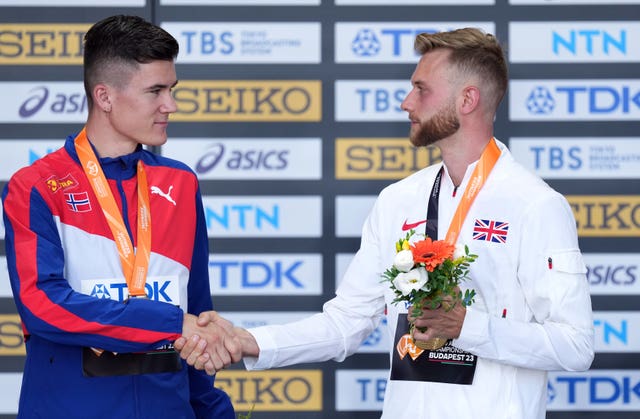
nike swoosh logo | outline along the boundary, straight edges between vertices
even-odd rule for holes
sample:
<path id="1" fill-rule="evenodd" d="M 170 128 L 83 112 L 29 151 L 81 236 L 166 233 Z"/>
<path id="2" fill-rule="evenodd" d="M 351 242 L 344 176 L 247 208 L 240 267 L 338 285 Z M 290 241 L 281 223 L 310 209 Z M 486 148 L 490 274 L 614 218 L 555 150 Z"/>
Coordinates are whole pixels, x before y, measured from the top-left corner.
<path id="1" fill-rule="evenodd" d="M 424 220 L 412 223 L 407 223 L 407 222 L 406 218 L 405 220 L 402 227 L 402 231 L 407 231 L 417 227 L 427 222 L 426 218 L 425 220 Z"/>

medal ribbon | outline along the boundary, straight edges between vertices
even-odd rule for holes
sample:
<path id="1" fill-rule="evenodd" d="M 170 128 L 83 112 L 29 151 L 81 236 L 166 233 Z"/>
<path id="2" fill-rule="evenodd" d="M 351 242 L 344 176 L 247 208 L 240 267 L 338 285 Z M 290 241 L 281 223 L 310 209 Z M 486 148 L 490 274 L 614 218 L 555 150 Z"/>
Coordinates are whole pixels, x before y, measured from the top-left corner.
<path id="1" fill-rule="evenodd" d="M 138 197 L 137 228 L 138 247 L 134 255 L 134 248 L 121 214 L 103 171 L 86 135 L 86 128 L 83 128 L 74 141 L 75 148 L 85 173 L 90 182 L 93 191 L 98 199 L 99 204 L 110 228 L 119 253 L 123 273 L 126 280 L 130 297 L 146 297 L 145 286 L 150 256 L 151 238 L 151 229 L 150 206 L 147 177 L 142 163 L 139 159 L 137 166 L 137 193 Z"/>
<path id="2" fill-rule="evenodd" d="M 445 238 L 445 241 L 453 245 L 455 245 L 464 221 L 468 213 L 469 209 L 480 190 L 483 186 L 488 176 L 495 165 L 501 153 L 493 137 L 492 137 L 483 152 L 478 163 L 475 168 L 454 215 Z"/>

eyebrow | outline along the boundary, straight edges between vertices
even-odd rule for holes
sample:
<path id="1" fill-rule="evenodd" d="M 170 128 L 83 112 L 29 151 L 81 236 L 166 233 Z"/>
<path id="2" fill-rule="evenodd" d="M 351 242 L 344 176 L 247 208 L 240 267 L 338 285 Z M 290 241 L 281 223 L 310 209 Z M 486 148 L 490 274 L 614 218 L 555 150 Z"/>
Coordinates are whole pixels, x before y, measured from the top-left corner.
<path id="1" fill-rule="evenodd" d="M 148 87 L 147 90 L 165 89 L 166 88 L 168 87 L 171 88 L 175 87 L 178 83 L 178 81 L 177 79 L 174 83 L 169 86 L 170 85 L 162 84 L 156 84 Z"/>

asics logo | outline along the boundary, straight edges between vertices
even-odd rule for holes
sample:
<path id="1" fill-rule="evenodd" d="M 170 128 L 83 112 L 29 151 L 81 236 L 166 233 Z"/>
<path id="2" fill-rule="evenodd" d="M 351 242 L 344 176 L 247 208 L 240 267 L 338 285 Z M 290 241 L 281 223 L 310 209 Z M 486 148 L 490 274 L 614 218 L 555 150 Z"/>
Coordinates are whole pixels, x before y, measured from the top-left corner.
<path id="1" fill-rule="evenodd" d="M 415 228 L 427 222 L 427 219 L 411 223 L 408 223 L 406 219 L 405 220 L 402 227 L 402 231 L 407 231 Z"/>
<path id="2" fill-rule="evenodd" d="M 173 198 L 170 195 L 173 188 L 173 185 L 171 185 L 166 193 L 162 191 L 159 187 L 155 186 L 151 186 L 150 190 L 152 194 L 156 194 L 164 198 L 175 206 L 177 205 Z"/>

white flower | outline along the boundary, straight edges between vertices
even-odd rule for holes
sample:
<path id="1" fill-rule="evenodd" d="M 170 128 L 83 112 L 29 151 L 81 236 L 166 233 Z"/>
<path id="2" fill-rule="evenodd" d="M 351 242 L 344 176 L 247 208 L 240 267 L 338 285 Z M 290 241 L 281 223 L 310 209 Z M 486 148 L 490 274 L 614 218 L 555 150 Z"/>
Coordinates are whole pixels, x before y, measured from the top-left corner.
<path id="1" fill-rule="evenodd" d="M 459 258 L 466 256 L 465 248 L 465 244 L 456 243 L 455 248 L 452 256 L 453 260 L 457 260 Z"/>
<path id="2" fill-rule="evenodd" d="M 414 264 L 413 255 L 410 250 L 402 250 L 396 254 L 393 264 L 399 271 L 404 272 L 409 272 L 413 268 Z"/>
<path id="3" fill-rule="evenodd" d="M 422 267 L 418 267 L 420 268 L 413 269 L 408 272 L 403 272 L 399 273 L 393 281 L 394 287 L 398 290 L 404 295 L 408 295 L 412 290 L 418 290 L 424 286 L 428 280 L 428 276 L 427 271 Z"/>

